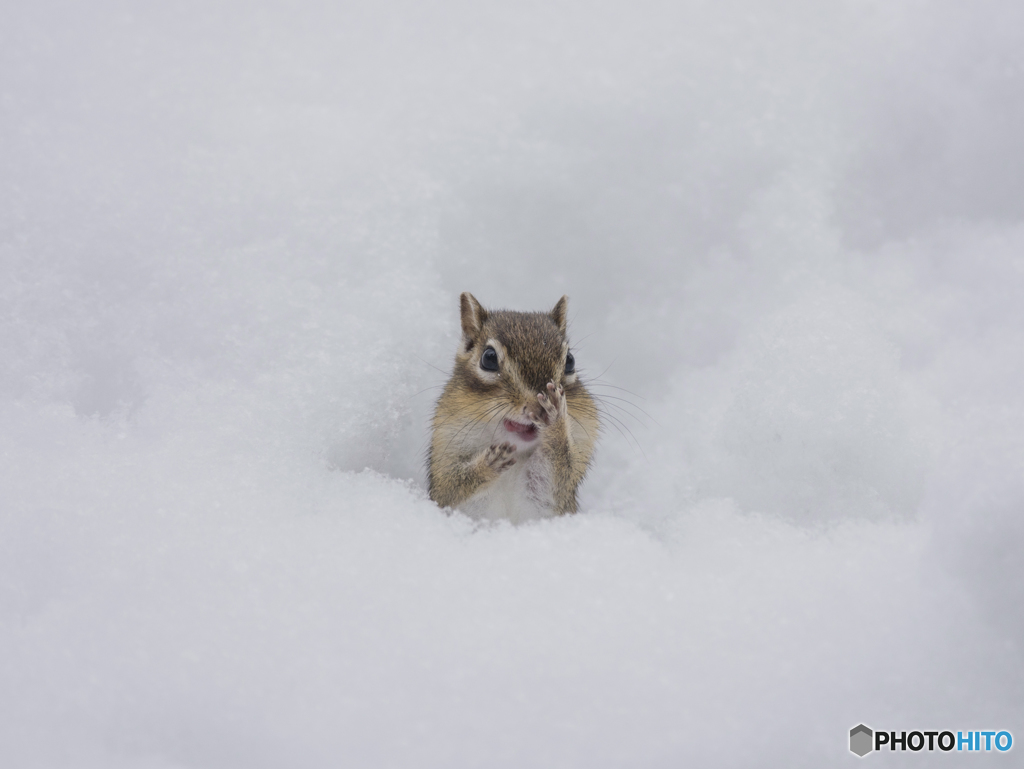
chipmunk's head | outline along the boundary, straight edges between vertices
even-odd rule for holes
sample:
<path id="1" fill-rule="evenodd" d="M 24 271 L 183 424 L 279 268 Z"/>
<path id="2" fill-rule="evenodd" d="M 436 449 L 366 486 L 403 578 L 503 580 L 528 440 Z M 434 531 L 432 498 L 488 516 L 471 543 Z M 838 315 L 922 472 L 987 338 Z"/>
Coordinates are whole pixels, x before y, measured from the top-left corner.
<path id="1" fill-rule="evenodd" d="M 567 336 L 567 296 L 562 296 L 550 312 L 487 311 L 468 291 L 460 296 L 462 334 L 453 376 L 464 395 L 478 398 L 482 408 L 480 417 L 488 421 L 500 421 L 510 438 L 528 445 L 537 438 L 537 429 L 531 416 L 539 414 L 538 393 L 544 393 L 549 381 L 564 388 L 567 406 L 571 412 L 575 404 L 591 403 L 577 375 L 574 358 Z"/>

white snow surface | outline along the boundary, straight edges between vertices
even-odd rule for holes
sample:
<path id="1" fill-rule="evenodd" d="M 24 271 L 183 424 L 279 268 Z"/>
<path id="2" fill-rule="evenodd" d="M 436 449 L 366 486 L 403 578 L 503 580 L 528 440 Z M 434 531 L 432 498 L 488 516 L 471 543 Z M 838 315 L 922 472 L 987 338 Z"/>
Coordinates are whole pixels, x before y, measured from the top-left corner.
<path id="1" fill-rule="evenodd" d="M 848 729 L 1008 729 L 1024 740 L 1024 4 L 1013 2 L 571 2 L 35 2 L 0 8 L 0 764 L 12 767 L 845 767 Z M 470 289 L 486 306 L 544 310 L 569 293 L 575 356 L 609 411 L 579 515 L 522 525 L 482 524 L 437 508 L 423 490 L 428 417 L 458 341 L 458 293 Z M 942 765 L 1014 766 L 1011 753 L 941 757 Z M 924 766 L 929 754 L 868 756 L 887 765 Z"/>

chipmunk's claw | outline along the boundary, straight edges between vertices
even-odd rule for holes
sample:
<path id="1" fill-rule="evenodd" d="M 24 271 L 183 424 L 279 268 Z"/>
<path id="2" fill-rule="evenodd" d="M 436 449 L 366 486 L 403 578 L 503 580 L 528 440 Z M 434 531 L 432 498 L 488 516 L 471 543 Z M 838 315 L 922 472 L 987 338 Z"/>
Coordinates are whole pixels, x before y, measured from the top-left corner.
<path id="1" fill-rule="evenodd" d="M 493 444 L 485 451 L 484 458 L 484 463 L 488 466 L 500 472 L 515 464 L 516 461 L 513 455 L 517 451 L 516 446 L 508 442 L 504 442 L 500 444 Z"/>
<path id="2" fill-rule="evenodd" d="M 546 425 L 554 424 L 557 419 L 566 415 L 567 411 L 564 396 L 564 388 L 550 381 L 546 387 L 547 393 L 538 393 L 536 397 L 541 410 L 538 421 Z"/>

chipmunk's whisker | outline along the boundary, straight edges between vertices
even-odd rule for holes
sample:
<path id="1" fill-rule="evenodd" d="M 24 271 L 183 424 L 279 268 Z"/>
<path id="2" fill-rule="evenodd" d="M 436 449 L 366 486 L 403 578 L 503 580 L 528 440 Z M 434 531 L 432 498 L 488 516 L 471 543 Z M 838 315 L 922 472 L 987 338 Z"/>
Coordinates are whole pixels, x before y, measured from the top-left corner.
<path id="1" fill-rule="evenodd" d="M 444 384 L 430 386 L 408 397 L 410 400 L 429 391 L 434 390 L 441 390 L 444 388 Z"/>
<path id="2" fill-rule="evenodd" d="M 590 386 L 594 386 L 612 388 L 622 391 L 639 398 L 642 400 L 647 400 L 642 396 L 625 388 L 624 388 L 604 382 L 599 379 L 588 380 L 586 385 Z"/>
<path id="3" fill-rule="evenodd" d="M 415 357 L 423 363 L 429 366 L 442 374 L 446 377 L 450 377 L 451 373 L 450 371 L 446 371 L 438 367 L 422 358 L 414 353 L 410 353 Z"/>
<path id="4" fill-rule="evenodd" d="M 492 398 L 488 400 L 498 401 L 497 405 L 491 407 L 486 410 L 482 416 L 467 421 L 449 440 L 445 448 L 446 452 L 453 441 L 468 429 L 480 423 L 491 412 L 498 410 L 504 406 L 504 400 L 500 398 Z M 460 446 L 465 444 L 463 440 Z"/>
<path id="5" fill-rule="evenodd" d="M 595 440 L 593 436 L 590 435 L 590 433 L 585 426 L 575 416 L 570 413 L 569 415 L 573 420 L 578 425 L 584 430 L 588 437 L 591 441 Z"/>
<path id="6" fill-rule="evenodd" d="M 624 406 L 612 401 L 621 401 L 638 411 L 657 425 L 656 420 L 648 413 L 643 409 L 627 400 L 606 395 L 593 395 L 594 399 L 606 406 L 618 409 L 623 413 L 638 421 L 639 424 L 644 424 L 642 420 L 630 411 Z"/>
<path id="7" fill-rule="evenodd" d="M 646 454 L 638 440 L 627 425 L 615 415 L 607 411 L 601 410 L 602 417 L 607 418 L 614 428 L 615 427 L 623 437 L 629 444 L 630 440 L 641 453 L 647 461 Z"/>

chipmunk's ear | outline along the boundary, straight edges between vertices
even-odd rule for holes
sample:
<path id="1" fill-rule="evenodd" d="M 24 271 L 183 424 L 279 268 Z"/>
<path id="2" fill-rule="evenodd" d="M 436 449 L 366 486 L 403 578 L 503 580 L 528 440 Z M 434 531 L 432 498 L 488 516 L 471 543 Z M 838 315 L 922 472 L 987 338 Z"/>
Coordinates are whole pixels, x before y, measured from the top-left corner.
<path id="1" fill-rule="evenodd" d="M 460 295 L 461 322 L 464 338 L 471 339 L 476 336 L 482 329 L 483 324 L 487 317 L 487 312 L 471 293 L 465 292 Z"/>
<path id="2" fill-rule="evenodd" d="M 567 310 L 568 296 L 563 295 L 556 304 L 549 314 L 560 330 L 563 335 L 567 332 Z"/>

